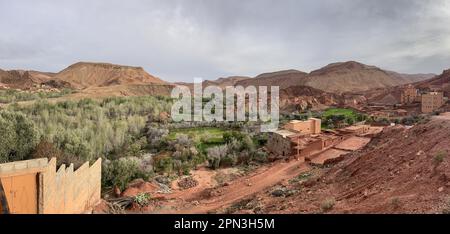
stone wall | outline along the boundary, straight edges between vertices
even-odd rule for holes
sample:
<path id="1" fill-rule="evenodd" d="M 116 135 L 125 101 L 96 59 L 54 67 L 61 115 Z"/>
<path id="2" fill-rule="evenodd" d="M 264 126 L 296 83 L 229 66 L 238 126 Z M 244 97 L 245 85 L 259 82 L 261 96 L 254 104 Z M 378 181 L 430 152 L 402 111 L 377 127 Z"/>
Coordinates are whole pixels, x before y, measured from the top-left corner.
<path id="1" fill-rule="evenodd" d="M 292 144 L 290 139 L 286 137 L 286 138 L 280 135 L 275 133 L 271 133 L 269 136 L 266 146 L 269 151 L 278 156 L 292 156 L 293 154 Z"/>

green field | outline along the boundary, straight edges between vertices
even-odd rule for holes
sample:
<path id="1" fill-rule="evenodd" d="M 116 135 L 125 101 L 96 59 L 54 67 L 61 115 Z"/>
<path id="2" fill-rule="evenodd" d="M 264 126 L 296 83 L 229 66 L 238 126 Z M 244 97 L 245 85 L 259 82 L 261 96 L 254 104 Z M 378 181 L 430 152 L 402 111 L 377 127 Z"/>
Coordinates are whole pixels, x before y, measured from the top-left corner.
<path id="1" fill-rule="evenodd" d="M 187 135 L 194 140 L 195 144 L 197 144 L 200 150 L 204 151 L 208 148 L 219 145 L 225 144 L 223 136 L 224 132 L 229 132 L 229 130 L 225 130 L 220 128 L 210 127 L 203 128 L 193 128 L 179 129 L 175 129 L 171 130 L 168 139 L 170 140 L 174 140 L 178 134 L 183 134 Z"/>
<path id="2" fill-rule="evenodd" d="M 339 108 L 330 108 L 323 112 L 320 118 L 322 119 L 322 128 L 327 129 L 332 129 L 336 128 L 337 124 L 344 122 L 348 125 L 352 125 L 357 122 L 364 121 L 366 118 L 366 116 L 356 111 L 351 109 Z"/>
<path id="3" fill-rule="evenodd" d="M 329 108 L 331 109 L 327 109 L 323 114 L 324 119 L 325 118 L 329 116 L 338 115 L 342 115 L 346 117 L 351 118 L 355 117 L 357 114 L 354 110 L 350 109 L 338 108 Z"/>

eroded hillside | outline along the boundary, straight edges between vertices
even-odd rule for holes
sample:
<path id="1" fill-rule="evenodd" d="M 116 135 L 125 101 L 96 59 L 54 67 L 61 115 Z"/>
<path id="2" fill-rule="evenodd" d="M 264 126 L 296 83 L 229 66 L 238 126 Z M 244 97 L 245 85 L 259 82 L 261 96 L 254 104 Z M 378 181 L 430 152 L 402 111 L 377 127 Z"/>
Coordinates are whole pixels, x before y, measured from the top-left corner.
<path id="1" fill-rule="evenodd" d="M 290 184 L 290 189 L 299 189 L 299 194 L 286 198 L 278 198 L 266 200 L 271 202 L 265 204 L 264 212 L 271 213 L 319 213 L 323 212 L 340 213 L 438 213 L 449 212 L 450 202 L 448 192 L 450 188 L 450 159 L 448 155 L 450 151 L 450 116 L 446 115 L 433 118 L 430 122 L 409 128 L 399 126 L 387 128 L 382 134 L 372 140 L 367 147 L 347 156 L 345 160 L 328 169 L 324 169 L 307 180 Z"/>

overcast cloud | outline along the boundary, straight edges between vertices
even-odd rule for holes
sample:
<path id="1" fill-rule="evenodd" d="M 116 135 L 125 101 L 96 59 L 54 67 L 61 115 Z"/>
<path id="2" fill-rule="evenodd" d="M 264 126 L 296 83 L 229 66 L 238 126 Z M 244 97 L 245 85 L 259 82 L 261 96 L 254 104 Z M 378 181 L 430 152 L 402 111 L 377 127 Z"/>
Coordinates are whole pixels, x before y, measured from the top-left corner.
<path id="1" fill-rule="evenodd" d="M 0 69 L 30 69 L 48 71 L 58 71 L 73 63 L 80 61 L 108 62 L 127 65 L 142 66 L 150 73 L 169 81 L 192 81 L 193 77 L 212 79 L 233 75 L 255 76 L 260 73 L 284 69 L 313 70 L 332 62 L 354 60 L 392 70 L 409 73 L 439 73 L 450 67 L 450 1 L 440 0 L 329 0 L 317 1 L 283 0 L 128 0 L 0 0 Z"/>

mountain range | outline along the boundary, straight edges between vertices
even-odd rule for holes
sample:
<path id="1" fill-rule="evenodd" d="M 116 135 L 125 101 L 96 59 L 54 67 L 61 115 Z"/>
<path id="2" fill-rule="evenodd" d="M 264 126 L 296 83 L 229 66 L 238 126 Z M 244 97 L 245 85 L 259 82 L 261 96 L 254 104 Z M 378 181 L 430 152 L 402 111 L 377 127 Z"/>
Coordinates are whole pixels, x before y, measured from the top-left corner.
<path id="1" fill-rule="evenodd" d="M 309 73 L 296 70 L 288 70 L 261 74 L 253 78 L 246 79 L 235 82 L 234 85 L 251 86 L 270 86 L 277 85 L 282 89 L 295 86 L 306 86 L 332 93 L 357 92 L 365 91 L 376 88 L 384 88 L 396 86 L 415 82 L 429 79 L 437 75 L 434 74 L 403 74 L 385 70 L 375 67 L 352 61 L 347 62 L 333 63 Z M 221 83 L 217 79 L 216 83 Z M 221 80 L 227 80 L 223 78 Z"/>
<path id="2" fill-rule="evenodd" d="M 327 103 L 332 103 L 336 101 L 336 95 L 341 95 L 349 92 L 356 93 L 379 89 L 386 89 L 412 83 L 425 85 L 427 81 L 431 84 L 439 83 L 439 77 L 434 74 L 405 74 L 384 70 L 374 66 L 367 65 L 353 61 L 333 63 L 309 73 L 293 69 L 266 73 L 261 74 L 253 78 L 244 76 L 235 76 L 203 81 L 203 86 L 216 85 L 223 88 L 227 86 L 279 86 L 283 97 L 288 100 L 288 96 L 306 99 L 310 97 L 316 98 L 313 102 L 322 102 L 318 98 Z M 79 91 L 83 97 L 88 96 L 104 96 L 111 95 L 115 96 L 142 95 L 169 95 L 171 88 L 175 85 L 185 85 L 193 88 L 193 83 L 170 83 L 148 73 L 141 67 L 137 67 L 104 63 L 78 62 L 57 73 L 19 70 L 4 71 L 0 69 L 0 88 L 29 89 L 46 87 L 55 88 L 71 88 Z M 308 104 L 287 100 L 292 104 L 304 106 Z"/>

